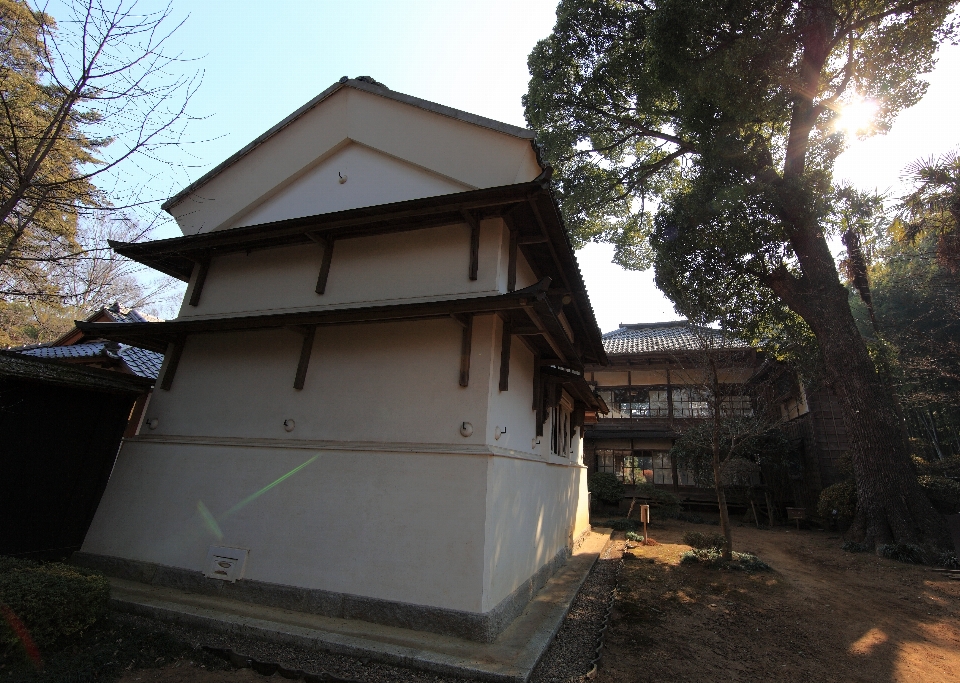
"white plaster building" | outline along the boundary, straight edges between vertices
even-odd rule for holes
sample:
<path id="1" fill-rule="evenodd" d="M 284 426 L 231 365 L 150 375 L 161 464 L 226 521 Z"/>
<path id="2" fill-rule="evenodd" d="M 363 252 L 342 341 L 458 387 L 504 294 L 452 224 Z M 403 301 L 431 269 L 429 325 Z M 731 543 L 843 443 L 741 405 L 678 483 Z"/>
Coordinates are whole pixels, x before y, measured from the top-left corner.
<path id="1" fill-rule="evenodd" d="M 126 439 L 78 561 L 120 576 L 301 610 L 491 640 L 515 617 L 589 527 L 581 432 L 584 412 L 606 409 L 581 376 L 584 364 L 605 364 L 601 336 L 556 204 L 546 186 L 550 171 L 538 161 L 531 132 L 390 91 L 371 79 L 343 79 L 165 204 L 185 236 L 113 248 L 141 263 L 189 282 L 179 318 L 161 323 L 80 323 L 85 332 L 165 353 L 164 366 L 138 436 Z M 219 556 L 227 581 L 216 580 Z"/>

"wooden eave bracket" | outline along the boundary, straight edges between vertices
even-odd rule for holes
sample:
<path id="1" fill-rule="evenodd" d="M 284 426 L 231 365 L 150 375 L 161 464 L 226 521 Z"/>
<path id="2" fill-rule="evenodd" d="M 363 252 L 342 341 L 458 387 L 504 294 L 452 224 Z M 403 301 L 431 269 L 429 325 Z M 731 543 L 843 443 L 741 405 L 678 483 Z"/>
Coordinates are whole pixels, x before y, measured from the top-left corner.
<path id="1" fill-rule="evenodd" d="M 191 296 L 188 302 L 190 306 L 196 307 L 199 303 L 202 291 L 208 274 L 211 258 L 209 254 L 204 254 L 196 259 L 192 282 Z"/>
<path id="2" fill-rule="evenodd" d="M 472 349 L 473 323 L 474 314 L 453 314 L 450 316 L 462 326 L 461 353 L 459 379 L 459 385 L 462 387 L 467 387 L 469 383 L 470 360 Z"/>
<path id="3" fill-rule="evenodd" d="M 315 242 L 321 245 L 323 250 L 322 259 L 315 290 L 318 295 L 324 295 L 328 279 L 332 261 L 332 256 L 334 245 L 334 239 L 332 236 L 322 235 L 315 232 L 307 232 L 306 235 Z"/>
<path id="4" fill-rule="evenodd" d="M 480 228 L 480 223 L 476 216 L 471 211 L 464 209 L 461 213 L 465 221 L 471 230 L 470 241 L 470 259 L 468 275 L 471 281 L 476 281 L 478 278 L 479 254 Z"/>
<path id="5" fill-rule="evenodd" d="M 305 326 L 297 329 L 303 336 L 301 350 L 294 383 L 294 389 L 301 390 L 304 388 L 306 376 L 314 344 L 316 330 L 316 326 Z"/>
<path id="6" fill-rule="evenodd" d="M 508 391 L 509 385 L 509 370 L 511 350 L 512 332 L 510 320 L 504 317 L 502 323 L 501 346 L 499 389 L 502 393 Z"/>
<path id="7" fill-rule="evenodd" d="M 172 386 L 182 354 L 185 341 L 185 337 L 180 337 L 168 344 L 161 370 L 161 374 L 159 386 L 162 390 L 169 391 Z"/>

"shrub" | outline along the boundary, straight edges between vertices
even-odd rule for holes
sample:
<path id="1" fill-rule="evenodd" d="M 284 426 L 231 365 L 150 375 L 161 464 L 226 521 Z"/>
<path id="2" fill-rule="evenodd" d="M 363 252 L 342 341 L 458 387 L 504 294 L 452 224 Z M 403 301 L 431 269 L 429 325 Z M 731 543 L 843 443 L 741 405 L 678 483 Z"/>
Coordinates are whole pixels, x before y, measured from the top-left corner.
<path id="1" fill-rule="evenodd" d="M 741 568 L 750 571 L 770 571 L 771 567 L 755 555 L 750 553 L 742 553 L 734 552 L 733 555 L 735 560 L 739 562 Z"/>
<path id="2" fill-rule="evenodd" d="M 949 569 L 960 569 L 960 559 L 958 559 L 957 554 L 949 551 L 945 551 L 938 556 L 936 564 L 939 566 Z"/>
<path id="3" fill-rule="evenodd" d="M 697 532 L 685 532 L 682 537 L 682 541 L 693 548 L 698 549 L 713 549 L 722 550 L 726 544 L 726 539 L 722 534 Z"/>
<path id="4" fill-rule="evenodd" d="M 632 531 L 627 531 L 626 536 L 627 540 L 642 543 L 644 540 L 644 536 L 636 533 Z"/>
<path id="5" fill-rule="evenodd" d="M 608 521 L 608 525 L 613 529 L 617 531 L 633 531 L 637 529 L 640 523 L 635 520 L 624 518 Z"/>
<path id="6" fill-rule="evenodd" d="M 856 488 L 853 480 L 847 480 L 830 486 L 822 490 L 817 507 L 818 516 L 825 520 L 837 520 L 839 524 L 846 525 L 853 520 L 856 510 Z"/>
<path id="7" fill-rule="evenodd" d="M 702 524 L 707 523 L 704 517 L 698 514 L 681 511 L 677 516 L 678 520 L 691 523 Z"/>
<path id="8" fill-rule="evenodd" d="M 960 511 L 960 483 L 942 476 L 922 475 L 918 477 L 918 482 L 924 490 L 934 507 L 942 514 L 952 514 Z"/>
<path id="9" fill-rule="evenodd" d="M 588 489 L 592 494 L 594 498 L 609 504 L 618 504 L 622 497 L 624 492 L 623 484 L 618 480 L 614 474 L 607 472 L 596 472 L 588 475 Z"/>
<path id="10" fill-rule="evenodd" d="M 681 512 L 680 501 L 679 497 L 672 492 L 657 488 L 652 484 L 647 483 L 636 486 L 636 494 L 638 497 L 650 500 L 653 505 L 651 507 L 651 515 L 655 516 L 660 519 L 676 519 Z"/>
<path id="11" fill-rule="evenodd" d="M 955 480 L 960 479 L 960 455 L 955 455 L 943 459 L 931 460 L 925 460 L 917 456 L 912 457 L 913 462 L 918 475 L 925 475 L 937 477 L 941 477 Z"/>
<path id="12" fill-rule="evenodd" d="M 739 569 L 749 571 L 770 571 L 771 567 L 755 555 L 748 553 L 732 552 L 732 561 L 725 563 L 722 558 L 722 552 L 716 548 L 706 548 L 687 551 L 681 555 L 681 564 L 700 564 L 709 568 L 720 568 Z"/>
<path id="13" fill-rule="evenodd" d="M 26 560 L 0 557 L 0 604 L 5 606 L 4 619 L 0 620 L 0 661 L 23 657 L 24 646 L 12 623 L 11 614 L 23 625 L 40 652 L 54 647 L 67 637 L 80 633 L 95 623 L 107 613 L 109 597 L 109 583 L 102 575 L 57 563 L 42 564 Z"/>
<path id="14" fill-rule="evenodd" d="M 877 549 L 877 554 L 882 557 L 902 562 L 920 564 L 924 564 L 924 554 L 922 549 L 918 546 L 912 544 L 902 543 L 892 543 L 879 546 Z"/>

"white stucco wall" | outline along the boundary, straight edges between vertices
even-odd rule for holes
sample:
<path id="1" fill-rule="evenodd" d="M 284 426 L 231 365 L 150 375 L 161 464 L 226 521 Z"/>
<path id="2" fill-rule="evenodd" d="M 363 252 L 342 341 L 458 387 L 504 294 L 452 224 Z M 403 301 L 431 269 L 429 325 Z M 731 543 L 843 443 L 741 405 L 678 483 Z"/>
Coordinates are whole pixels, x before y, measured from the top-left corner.
<path id="1" fill-rule="evenodd" d="M 210 544 L 250 549 L 244 578 L 480 613 L 481 609 L 487 458 L 479 455 L 296 448 L 275 448 L 178 442 L 154 443 L 133 440 L 125 444 L 83 547 L 83 551 L 202 571 Z M 230 515 L 228 510 L 315 456 L 316 460 Z M 217 523 L 213 526 L 198 509 L 201 503 Z"/>
<path id="2" fill-rule="evenodd" d="M 188 338 L 172 390 L 155 392 L 147 413 L 159 426 L 125 442 L 83 548 L 84 552 L 135 559 L 202 572 L 209 545 L 239 546 L 251 550 L 244 578 L 480 613 L 493 608 L 587 528 L 585 472 L 574 457 L 550 455 L 548 435 L 534 448 L 535 413 L 532 408 L 532 354 L 516 337 L 513 342 L 509 391 L 499 391 L 500 318 L 492 315 L 475 318 L 469 387 L 458 386 L 461 329 L 452 319 L 319 329 L 303 391 L 292 387 L 302 337 L 287 330 L 201 335 Z M 315 456 L 307 467 L 231 512 L 233 507 Z M 465 439 L 458 430 L 464 420 L 473 423 L 474 435 Z M 282 429 L 285 418 L 296 421 L 292 433 Z M 496 440 L 493 426 L 503 426 L 508 432 Z"/>
<path id="3" fill-rule="evenodd" d="M 291 180 L 233 223 L 228 228 L 265 223 L 295 217 L 299 217 L 465 191 L 474 188 L 356 143 L 348 143 L 297 177 Z M 341 183 L 340 177 L 348 179 Z"/>
<path id="4" fill-rule="evenodd" d="M 490 610 L 587 529 L 586 468 L 570 463 L 561 464 L 506 458 L 493 458 L 487 471 L 483 611 Z"/>
<path id="5" fill-rule="evenodd" d="M 502 322 L 497 315 L 474 318 L 469 387 L 459 387 L 461 328 L 453 319 L 318 328 L 303 390 L 292 388 L 303 339 L 296 331 L 281 329 L 188 336 L 171 390 L 155 392 L 145 415 L 157 427 L 126 441 L 82 550 L 201 571 L 210 545 L 237 546 L 251 550 L 244 578 L 472 612 L 491 610 L 586 528 L 585 471 L 574 457 L 551 455 L 547 435 L 536 445 L 532 354 L 518 337 L 513 338 L 508 392 L 499 391 Z M 185 235 L 530 180 L 540 173 L 530 141 L 347 87 L 339 91 L 171 208 Z M 184 304 L 180 318 L 218 317 L 496 295 L 507 291 L 509 232 L 500 218 L 482 222 L 478 281 L 468 280 L 470 230 L 465 224 L 337 241 L 324 295 L 314 293 L 323 248 L 311 244 L 214 257 L 197 308 Z M 516 287 L 534 285 L 536 277 L 520 253 Z M 305 463 L 310 463 L 272 488 L 264 488 Z M 462 422 L 473 423 L 472 437 L 459 434 Z"/>
<path id="6" fill-rule="evenodd" d="M 303 340 L 298 333 L 282 329 L 233 333 L 196 335 L 188 337 L 171 390 L 154 392 L 146 417 L 160 422 L 152 434 L 302 440 L 438 443 L 485 443 L 493 316 L 479 316 L 475 319 L 469 387 L 459 387 L 461 327 L 451 319 L 320 328 L 317 333 L 303 390 L 292 387 Z M 466 440 L 458 431 L 464 420 L 475 424 L 474 435 Z M 293 432 L 284 432 L 283 421 L 292 418 L 296 426 Z"/>
<path id="7" fill-rule="evenodd" d="M 295 183 L 348 145 L 354 142 L 376 151 L 451 182 L 444 193 L 531 181 L 541 173 L 530 141 L 369 93 L 347 87 L 338 91 L 175 204 L 170 210 L 185 235 L 236 227 L 244 216 L 269 200 L 280 189 Z M 342 187 L 322 185 L 310 204 L 319 214 L 344 208 Z M 423 187 L 412 180 L 403 186 L 414 191 L 407 198 L 381 186 L 384 199 L 374 199 L 370 204 L 416 198 Z M 286 210 L 272 210 L 271 220 L 301 216 L 302 204 L 294 203 Z M 358 184 L 364 182 L 363 172 L 357 176 Z"/>
<path id="8" fill-rule="evenodd" d="M 499 218 L 481 222 L 481 230 L 477 281 L 469 280 L 469 251 L 470 229 L 465 223 L 404 232 L 340 240 L 335 243 L 325 293 L 319 296 L 315 291 L 323 250 L 319 245 L 305 245 L 223 255 L 213 259 L 197 306 L 188 306 L 191 288 L 186 293 L 179 317 L 188 318 L 319 309 L 489 295 L 505 292 L 507 262 L 505 245 L 510 233 Z M 534 284 L 533 275 L 521 255 L 518 261 L 518 287 Z"/>

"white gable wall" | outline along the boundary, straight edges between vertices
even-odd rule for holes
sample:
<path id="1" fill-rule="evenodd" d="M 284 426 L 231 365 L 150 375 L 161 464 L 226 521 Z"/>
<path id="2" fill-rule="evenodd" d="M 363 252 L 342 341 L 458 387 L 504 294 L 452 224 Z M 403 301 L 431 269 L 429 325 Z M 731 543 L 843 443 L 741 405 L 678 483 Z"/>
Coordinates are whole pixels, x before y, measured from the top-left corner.
<path id="1" fill-rule="evenodd" d="M 530 141 L 346 86 L 330 96 L 169 208 L 185 235 L 237 227 L 242 218 L 270 200 L 279 191 L 292 185 L 353 141 L 450 181 L 443 194 L 469 189 L 495 187 L 533 180 L 541 171 Z M 339 185 L 325 189 L 314 199 L 322 214 L 342 201 L 333 193 L 345 189 Z M 397 200 L 397 193 L 385 186 L 379 186 L 385 200 L 369 194 L 368 206 Z M 425 186 L 413 183 L 407 188 L 415 194 L 401 199 L 416 199 Z M 390 173 L 390 163 L 382 161 L 384 168 L 375 173 Z M 296 217 L 274 210 L 270 216 Z M 295 214 L 299 207 L 291 205 L 290 212 Z M 434 187 L 443 189 L 442 182 Z"/>
<path id="2" fill-rule="evenodd" d="M 381 204 L 466 191 L 473 188 L 389 156 L 360 144 L 348 143 L 234 222 L 230 227 L 239 227 Z M 347 182 L 340 183 L 340 177 L 347 177 Z"/>

